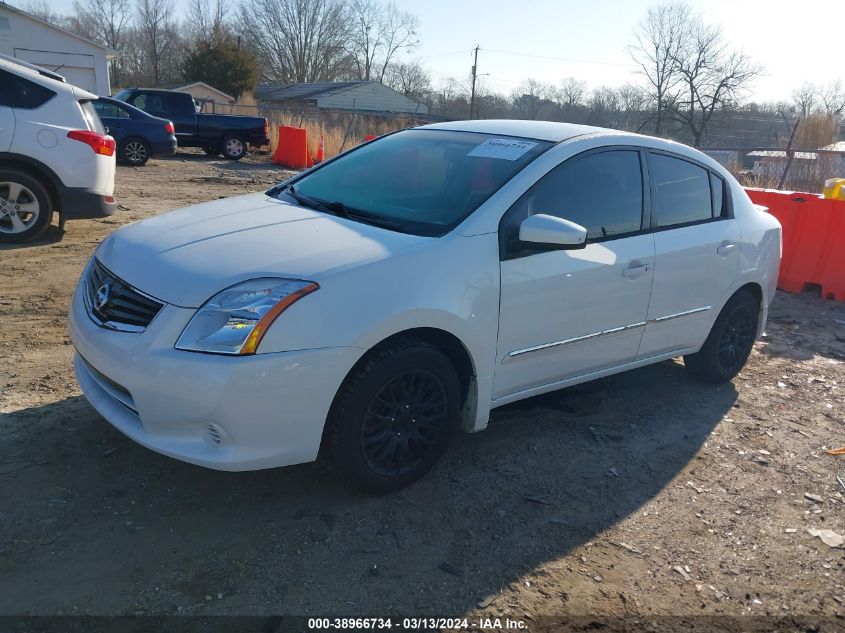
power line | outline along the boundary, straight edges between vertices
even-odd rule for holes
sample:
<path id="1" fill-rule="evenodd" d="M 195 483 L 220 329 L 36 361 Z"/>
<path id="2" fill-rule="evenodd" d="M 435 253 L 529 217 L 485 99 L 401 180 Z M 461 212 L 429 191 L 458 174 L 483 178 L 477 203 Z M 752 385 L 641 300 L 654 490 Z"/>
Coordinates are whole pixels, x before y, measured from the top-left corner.
<path id="1" fill-rule="evenodd" d="M 496 49 L 484 49 L 486 52 L 525 57 L 569 62 L 610 66 L 614 66 L 628 68 L 637 68 L 632 64 L 627 64 L 616 62 L 609 62 L 605 61 L 580 59 L 552 56 L 532 54 L 512 51 L 507 51 Z"/>

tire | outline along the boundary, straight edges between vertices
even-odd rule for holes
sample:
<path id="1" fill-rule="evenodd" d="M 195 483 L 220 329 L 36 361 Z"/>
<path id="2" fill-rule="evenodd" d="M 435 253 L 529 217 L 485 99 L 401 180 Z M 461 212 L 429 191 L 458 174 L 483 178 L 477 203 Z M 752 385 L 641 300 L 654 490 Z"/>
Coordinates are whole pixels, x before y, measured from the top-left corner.
<path id="1" fill-rule="evenodd" d="M 242 137 L 235 135 L 228 135 L 224 137 L 219 150 L 225 158 L 233 160 L 239 160 L 245 156 L 247 148 L 246 142 Z"/>
<path id="2" fill-rule="evenodd" d="M 49 193 L 41 181 L 25 172 L 9 169 L 0 169 L 0 243 L 20 243 L 34 240 L 44 232 L 51 223 L 53 212 L 52 202 Z"/>
<path id="3" fill-rule="evenodd" d="M 460 411 L 461 390 L 458 375 L 448 358 L 435 347 L 411 338 L 399 340 L 373 351 L 355 366 L 336 395 L 328 417 L 319 459 L 350 487 L 369 492 L 386 492 L 407 486 L 427 473 L 442 455 L 453 432 L 457 428 Z"/>
<path id="4" fill-rule="evenodd" d="M 209 147 L 204 147 L 203 150 L 207 155 L 216 157 L 220 155 L 220 150 L 218 147 L 208 146 Z"/>
<path id="5" fill-rule="evenodd" d="M 151 151 L 149 145 L 143 140 L 139 138 L 130 138 L 124 140 L 121 144 L 119 150 L 119 155 L 122 162 L 131 166 L 142 166 L 146 164 L 151 155 Z"/>
<path id="6" fill-rule="evenodd" d="M 699 352 L 684 357 L 685 367 L 700 381 L 713 384 L 728 382 L 736 376 L 744 366 L 751 352 L 756 336 L 759 314 L 759 305 L 755 297 L 747 290 L 739 290 L 725 305 L 716 320 L 707 339 Z"/>

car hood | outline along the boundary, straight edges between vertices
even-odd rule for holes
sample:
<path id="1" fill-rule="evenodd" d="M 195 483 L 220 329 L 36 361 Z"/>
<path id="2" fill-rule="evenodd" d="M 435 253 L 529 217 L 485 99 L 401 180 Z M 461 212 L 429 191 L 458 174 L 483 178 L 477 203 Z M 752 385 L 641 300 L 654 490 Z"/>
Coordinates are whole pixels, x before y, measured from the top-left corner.
<path id="1" fill-rule="evenodd" d="M 387 258 L 392 254 L 433 239 L 399 233 L 337 217 L 277 200 L 262 193 L 224 199 L 189 207 L 126 226 L 113 234 L 94 253 L 104 266 L 136 288 L 164 302 L 183 307 L 198 307 L 220 290 L 247 279 L 270 276 L 287 277 L 317 281 L 337 271 Z"/>

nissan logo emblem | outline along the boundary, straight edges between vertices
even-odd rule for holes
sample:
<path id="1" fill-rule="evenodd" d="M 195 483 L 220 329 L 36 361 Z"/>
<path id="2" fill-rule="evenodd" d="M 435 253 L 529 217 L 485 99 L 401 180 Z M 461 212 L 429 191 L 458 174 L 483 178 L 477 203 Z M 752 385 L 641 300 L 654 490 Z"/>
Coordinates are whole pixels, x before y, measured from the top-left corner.
<path id="1" fill-rule="evenodd" d="M 106 305 L 109 299 L 110 291 L 110 287 L 109 283 L 103 283 L 97 290 L 95 294 L 94 303 L 94 308 L 99 311 Z"/>

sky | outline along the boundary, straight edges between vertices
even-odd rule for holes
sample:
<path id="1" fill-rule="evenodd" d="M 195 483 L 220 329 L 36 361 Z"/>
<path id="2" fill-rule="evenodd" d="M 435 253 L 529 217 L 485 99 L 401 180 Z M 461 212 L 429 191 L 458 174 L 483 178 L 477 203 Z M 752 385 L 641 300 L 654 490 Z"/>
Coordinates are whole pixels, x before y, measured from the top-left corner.
<path id="1" fill-rule="evenodd" d="M 419 16 L 421 46 L 406 56 L 419 59 L 430 72 L 435 87 L 449 77 L 466 78 L 472 65 L 472 48 L 479 45 L 478 72 L 490 90 L 508 94 L 528 77 L 554 84 L 569 76 L 586 81 L 591 88 L 603 85 L 614 86 L 639 79 L 627 51 L 633 29 L 655 0 L 407 0 L 393 0 L 396 5 Z M 765 68 L 765 75 L 756 80 L 749 100 L 762 101 L 788 99 L 792 91 L 804 82 L 825 83 L 838 78 L 845 84 L 845 38 L 841 0 L 804 0 L 799 5 L 757 0 L 691 0 L 687 2 L 709 22 L 721 24 L 728 41 L 748 54 Z M 47 0 L 56 12 L 70 12 L 74 0 Z M 188 0 L 175 0 L 183 8 Z"/>

